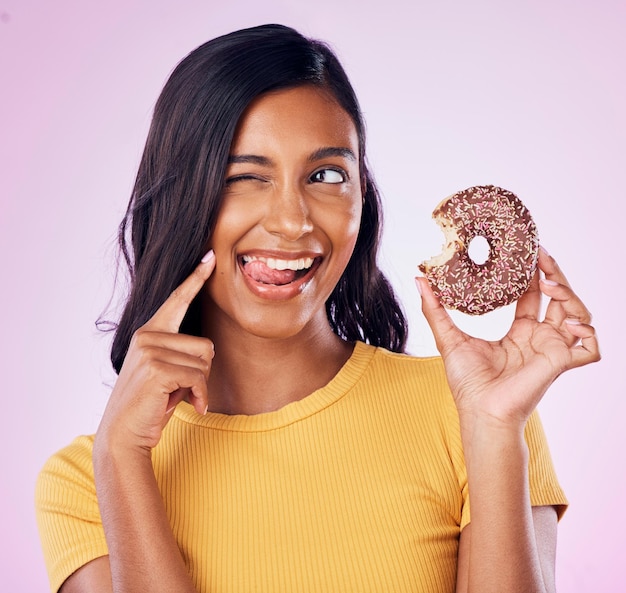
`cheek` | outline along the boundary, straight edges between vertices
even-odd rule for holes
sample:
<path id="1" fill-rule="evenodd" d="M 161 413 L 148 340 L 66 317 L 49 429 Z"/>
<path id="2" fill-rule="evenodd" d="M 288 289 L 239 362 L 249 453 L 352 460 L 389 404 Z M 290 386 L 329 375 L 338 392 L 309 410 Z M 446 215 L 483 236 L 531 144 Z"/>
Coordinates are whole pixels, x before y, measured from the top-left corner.
<path id="1" fill-rule="evenodd" d="M 345 216 L 344 225 L 346 235 L 354 236 L 354 241 L 356 241 L 356 237 L 360 229 L 363 211 L 363 203 L 359 195 L 358 199 L 353 200 L 351 207 Z"/>
<path id="2" fill-rule="evenodd" d="M 329 224 L 332 225 L 332 238 L 334 245 L 334 250 L 341 253 L 346 263 L 350 257 L 355 245 L 361 224 L 362 208 L 360 198 L 353 206 L 340 212 L 333 213 L 329 218 Z"/>
<path id="3" fill-rule="evenodd" d="M 248 205 L 241 206 L 238 201 L 225 199 L 222 205 L 209 241 L 209 246 L 214 249 L 217 259 L 217 268 L 219 268 L 221 262 L 226 261 L 232 255 L 232 250 L 239 239 L 252 229 L 258 220 L 258 214 L 252 206 Z"/>
<path id="4" fill-rule="evenodd" d="M 220 242 L 224 239 L 228 239 L 232 235 L 236 234 L 238 230 L 246 227 L 249 223 L 248 219 L 251 214 L 251 208 L 240 205 L 238 200 L 225 198 L 219 211 L 214 229 L 212 234 L 216 242 Z"/>

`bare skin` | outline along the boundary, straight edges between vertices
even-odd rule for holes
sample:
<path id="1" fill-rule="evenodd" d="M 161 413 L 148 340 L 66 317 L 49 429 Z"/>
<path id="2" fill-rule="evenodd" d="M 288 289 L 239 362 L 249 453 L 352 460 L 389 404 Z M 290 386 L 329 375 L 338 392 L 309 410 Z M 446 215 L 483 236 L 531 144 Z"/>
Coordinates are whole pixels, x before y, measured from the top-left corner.
<path id="1" fill-rule="evenodd" d="M 303 397 L 329 381 L 349 357 L 352 347 L 332 333 L 323 306 L 349 259 L 358 230 L 362 203 L 357 162 L 350 155 L 358 154 L 358 143 L 351 119 L 326 94 L 307 86 L 270 94 L 253 104 L 237 131 L 227 178 L 228 194 L 205 259 L 135 335 L 96 436 L 93 453 L 96 485 L 110 556 L 87 563 L 64 583 L 62 592 L 195 592 L 171 530 L 152 468 L 151 455 L 176 405 L 185 398 L 199 414 L 209 411 L 252 414 L 274 410 Z M 588 312 L 552 259 L 542 252 L 539 263 L 547 282 L 536 279 L 530 291 L 518 302 L 516 319 L 506 339 L 492 343 L 468 337 L 455 327 L 422 278 L 418 280 L 425 315 L 436 337 L 459 413 L 471 494 L 472 522 L 460 535 L 458 593 L 475 592 L 553 591 L 556 514 L 552 507 L 531 508 L 527 488 L 527 451 L 522 437 L 524 424 L 552 381 L 564 371 L 599 359 L 598 346 Z M 316 260 L 307 279 L 269 289 L 253 278 L 242 262 L 249 256 Z M 192 299 L 201 293 L 204 311 L 203 338 L 179 334 L 178 329 Z M 542 292 L 551 299 L 544 320 L 537 320 Z"/>
<path id="2" fill-rule="evenodd" d="M 151 451 L 159 441 L 164 427 L 179 402 L 186 399 L 198 413 L 204 414 L 208 404 L 207 380 L 211 367 L 214 352 L 212 342 L 207 339 L 179 334 L 178 330 L 188 306 L 214 269 L 216 257 L 211 253 L 194 272 L 166 301 L 148 323 L 135 334 L 95 439 L 93 456 L 96 485 L 105 533 L 110 552 L 108 559 L 88 564 L 68 579 L 62 590 L 66 591 L 161 591 L 194 592 L 194 588 L 172 533 L 152 468 Z M 74 578 L 80 584 L 74 587 Z"/>
<path id="3" fill-rule="evenodd" d="M 541 249 L 538 266 L 545 276 L 541 281 L 538 272 L 529 290 L 518 301 L 514 323 L 506 336 L 498 342 L 488 342 L 470 337 L 456 327 L 423 278 L 417 280 L 422 297 L 422 308 L 432 330 L 445 364 L 448 380 L 458 409 L 468 474 L 472 523 L 461 535 L 457 592 L 555 592 L 554 559 L 556 536 L 556 517 L 553 509 L 531 509 L 528 488 L 527 470 L 528 452 L 523 436 L 524 425 L 551 383 L 564 371 L 599 360 L 599 348 L 589 311 L 575 294 L 553 258 Z M 550 298 L 544 319 L 538 320 L 542 292 Z"/>
<path id="4" fill-rule="evenodd" d="M 302 87 L 261 97 L 252 104 L 239 124 L 231 150 L 231 162 L 226 173 L 226 187 L 223 205 L 210 241 L 217 257 L 217 268 L 203 292 L 203 333 L 214 341 L 218 359 L 210 375 L 211 410 L 229 414 L 252 414 L 274 410 L 327 384 L 349 357 L 353 347 L 341 340 L 330 330 L 325 311 L 325 303 L 350 259 L 359 230 L 362 204 L 358 138 L 351 118 L 323 91 Z M 307 282 L 275 286 L 255 282 L 243 271 L 241 259 L 248 256 L 293 260 L 309 257 L 316 260 Z"/>

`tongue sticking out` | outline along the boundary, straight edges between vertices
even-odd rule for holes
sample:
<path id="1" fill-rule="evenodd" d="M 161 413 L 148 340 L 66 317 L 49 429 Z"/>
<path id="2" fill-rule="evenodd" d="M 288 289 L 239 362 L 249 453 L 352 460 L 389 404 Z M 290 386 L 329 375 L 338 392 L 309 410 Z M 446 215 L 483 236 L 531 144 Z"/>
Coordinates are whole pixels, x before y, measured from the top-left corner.
<path id="1" fill-rule="evenodd" d="M 281 270 L 273 269 L 269 267 L 261 261 L 256 260 L 248 263 L 244 266 L 244 272 L 250 277 L 257 282 L 276 285 L 284 285 L 294 281 L 296 277 L 297 272 L 289 269 Z"/>

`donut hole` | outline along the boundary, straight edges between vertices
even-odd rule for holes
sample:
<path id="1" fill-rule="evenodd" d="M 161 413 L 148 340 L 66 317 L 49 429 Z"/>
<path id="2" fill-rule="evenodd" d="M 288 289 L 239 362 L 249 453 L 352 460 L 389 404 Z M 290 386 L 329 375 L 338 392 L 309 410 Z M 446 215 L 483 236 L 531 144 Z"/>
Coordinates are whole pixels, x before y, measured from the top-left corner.
<path id="1" fill-rule="evenodd" d="M 470 242 L 468 248 L 468 254 L 472 261 L 478 265 L 483 265 L 488 261 L 490 254 L 490 247 L 486 238 L 480 235 L 473 238 Z"/>

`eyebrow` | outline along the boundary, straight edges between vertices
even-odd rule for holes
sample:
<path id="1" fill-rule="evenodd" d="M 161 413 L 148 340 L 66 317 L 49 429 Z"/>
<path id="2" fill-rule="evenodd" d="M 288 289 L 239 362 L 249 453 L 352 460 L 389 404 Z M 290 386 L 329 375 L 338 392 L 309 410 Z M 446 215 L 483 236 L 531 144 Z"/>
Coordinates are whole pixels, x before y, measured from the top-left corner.
<path id="1" fill-rule="evenodd" d="M 262 156 L 250 154 L 243 154 L 241 155 L 229 155 L 227 163 L 230 164 L 242 163 L 247 164 L 256 164 L 262 166 L 270 166 L 272 163 L 271 159 Z"/>
<path id="2" fill-rule="evenodd" d="M 343 157 L 355 162 L 357 161 L 357 157 L 351 149 L 342 147 L 323 147 L 313 152 L 309 157 L 309 161 L 314 161 L 323 159 L 329 157 Z"/>
<path id="3" fill-rule="evenodd" d="M 343 147 L 324 147 L 314 151 L 308 158 L 309 163 L 329 157 L 344 157 L 356 163 L 357 157 L 351 149 Z M 253 154 L 246 154 L 234 155 L 230 154 L 228 158 L 228 164 L 255 164 L 261 166 L 272 166 L 273 162 L 270 158 Z"/>

